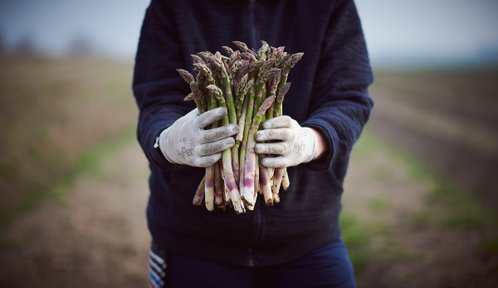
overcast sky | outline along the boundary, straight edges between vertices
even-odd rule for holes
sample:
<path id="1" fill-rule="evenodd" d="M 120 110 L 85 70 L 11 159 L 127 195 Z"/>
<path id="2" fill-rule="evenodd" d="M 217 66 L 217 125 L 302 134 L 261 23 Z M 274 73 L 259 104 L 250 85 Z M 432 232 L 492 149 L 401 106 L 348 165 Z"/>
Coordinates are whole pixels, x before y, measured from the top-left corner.
<path id="1" fill-rule="evenodd" d="M 372 60 L 378 63 L 401 59 L 416 61 L 423 59 L 473 59 L 485 55 L 498 57 L 498 0 L 356 0 L 361 17 Z M 97 48 L 119 58 L 131 58 L 135 51 L 140 27 L 144 11 L 150 0 L 0 0 L 0 36 L 6 45 L 13 46 L 26 39 L 30 39 L 40 50 L 53 55 L 62 54 L 75 39 L 87 39 Z"/>
<path id="2" fill-rule="evenodd" d="M 356 0 L 359 10 L 371 55 L 376 61 L 406 58 L 417 61 L 425 57 L 433 59 L 470 59 L 478 57 L 498 57 L 498 0 Z"/>

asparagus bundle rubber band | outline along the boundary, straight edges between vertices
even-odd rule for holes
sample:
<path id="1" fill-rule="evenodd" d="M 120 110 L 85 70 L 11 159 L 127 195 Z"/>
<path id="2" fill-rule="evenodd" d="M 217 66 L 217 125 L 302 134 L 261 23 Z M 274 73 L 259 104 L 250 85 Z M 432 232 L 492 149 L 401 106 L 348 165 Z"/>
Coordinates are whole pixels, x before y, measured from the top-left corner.
<path id="1" fill-rule="evenodd" d="M 287 80 L 290 71 L 302 57 L 303 53 L 288 54 L 283 47 L 273 47 L 261 40 L 261 47 L 256 51 L 240 41 L 233 41 L 236 49 L 226 46 L 222 46 L 225 56 L 218 52 L 213 53 L 205 51 L 192 55 L 194 75 L 183 69 L 176 69 L 180 75 L 189 85 L 191 92 L 185 97 L 185 101 L 194 101 L 200 113 L 219 107 L 227 108 L 228 114 L 217 123 L 213 123 L 210 128 L 231 124 L 238 124 L 239 132 L 235 138 L 235 145 L 231 148 L 223 151 L 221 159 L 213 165 L 206 168 L 206 172 L 194 195 L 192 205 L 201 206 L 203 201 L 207 210 L 212 211 L 216 208 L 232 207 L 236 213 L 243 213 L 254 209 L 258 194 L 262 194 L 266 205 L 270 206 L 280 201 L 279 191 L 281 187 L 285 190 L 291 185 L 285 168 L 270 169 L 259 163 L 259 157 L 271 157 L 271 155 L 257 155 L 254 151 L 255 141 L 254 136 L 264 120 L 283 115 L 283 99 L 291 87 Z"/>

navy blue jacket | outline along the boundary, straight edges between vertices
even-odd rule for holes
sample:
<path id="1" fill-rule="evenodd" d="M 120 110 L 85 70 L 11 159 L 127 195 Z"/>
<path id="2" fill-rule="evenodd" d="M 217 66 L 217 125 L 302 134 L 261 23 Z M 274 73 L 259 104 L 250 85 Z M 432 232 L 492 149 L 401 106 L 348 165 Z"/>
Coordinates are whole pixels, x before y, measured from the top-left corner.
<path id="1" fill-rule="evenodd" d="M 150 163 L 150 195 L 147 211 L 148 224 L 154 241 L 170 251 L 236 264 L 255 266 L 280 263 L 300 256 L 313 249 L 324 245 L 340 236 L 338 219 L 341 208 L 341 196 L 350 152 L 369 116 L 372 104 L 366 89 L 373 79 L 361 26 L 353 0 L 319 0 L 315 1 L 297 0 L 238 1 L 228 0 L 152 0 L 144 18 L 135 65 L 133 91 L 139 108 L 138 139 Z M 287 192 L 281 191 L 281 202 L 273 207 L 264 207 L 260 200 L 254 211 L 237 216 L 232 210 L 209 212 L 203 207 L 191 206 L 193 196 L 205 169 L 176 165 L 168 162 L 159 151 L 152 147 L 159 133 L 193 108 L 193 104 L 181 101 L 190 90 L 176 72 L 176 68 L 192 69 L 190 54 L 205 50 L 215 51 L 235 40 L 243 41 L 253 48 L 259 48 L 259 39 L 266 40 L 271 46 L 285 46 L 289 53 L 304 52 L 304 57 L 290 73 L 292 87 L 284 102 L 284 113 L 297 120 L 302 125 L 318 129 L 328 142 L 330 152 L 323 158 L 288 169 L 291 185 Z"/>

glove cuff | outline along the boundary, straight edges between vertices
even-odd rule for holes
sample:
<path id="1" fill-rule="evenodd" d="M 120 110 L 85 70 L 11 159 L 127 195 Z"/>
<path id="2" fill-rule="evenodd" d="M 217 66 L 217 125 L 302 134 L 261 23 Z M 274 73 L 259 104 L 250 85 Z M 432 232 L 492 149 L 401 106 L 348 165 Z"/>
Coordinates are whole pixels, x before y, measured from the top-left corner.
<path id="1" fill-rule="evenodd" d="M 310 157 L 304 160 L 303 163 L 307 163 L 310 162 L 315 159 L 316 155 L 316 142 L 317 142 L 316 138 L 315 133 L 312 128 L 307 127 L 303 127 L 304 130 L 305 128 L 305 139 L 307 139 L 307 145 L 310 145 L 311 150 Z M 307 155 L 309 154 L 304 154 Z"/>
<path id="2" fill-rule="evenodd" d="M 167 139 L 168 135 L 167 136 L 168 131 L 171 127 L 171 126 L 161 132 L 157 140 L 156 141 L 157 145 L 160 149 L 162 153 L 168 162 L 173 163 L 177 163 L 177 162 L 170 158 L 167 153 L 168 149 L 168 143 Z"/>

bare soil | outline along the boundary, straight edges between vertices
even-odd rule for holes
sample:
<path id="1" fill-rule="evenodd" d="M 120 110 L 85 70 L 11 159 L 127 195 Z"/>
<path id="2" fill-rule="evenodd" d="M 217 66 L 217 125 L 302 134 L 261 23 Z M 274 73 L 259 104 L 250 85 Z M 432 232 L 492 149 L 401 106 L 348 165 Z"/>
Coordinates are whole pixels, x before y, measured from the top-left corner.
<path id="1" fill-rule="evenodd" d="M 498 205 L 498 182 L 494 172 L 498 170 L 498 131 L 495 127 L 498 113 L 498 69 L 477 71 L 455 71 L 387 72 L 377 73 L 376 81 L 370 92 L 376 104 L 369 125 L 372 133 L 391 145 L 373 148 L 374 153 L 354 155 L 346 185 L 344 210 L 360 216 L 364 222 L 369 219 L 386 226 L 387 230 L 383 237 L 377 237 L 377 250 L 372 261 L 359 275 L 359 282 L 362 287 L 498 287 L 498 254 L 495 248 L 482 249 L 488 243 L 498 243 L 496 212 L 491 214 L 490 224 L 472 224 L 472 214 L 479 214 L 470 211 L 472 205 L 482 205 L 481 210 L 497 211 Z M 470 196 L 467 211 L 463 208 L 458 214 L 451 203 L 434 204 L 431 196 L 441 183 L 449 184 L 455 190 L 447 193 L 462 193 Z M 417 177 L 407 163 L 395 159 L 399 150 L 408 154 L 434 177 Z M 372 201 L 381 198 L 389 204 L 382 210 L 372 208 Z M 445 219 L 459 218 L 461 228 L 450 227 Z M 389 147 L 395 147 L 397 151 L 389 151 Z"/>
<path id="2" fill-rule="evenodd" d="M 78 181 L 76 185 L 67 192 L 67 197 L 61 203 L 47 202 L 33 212 L 17 219 L 4 234 L 1 240 L 0 275 L 0 287 L 146 287 L 146 280 L 148 247 L 150 242 L 145 219 L 145 208 L 148 191 L 146 162 L 137 144 L 133 143 L 118 151 L 103 163 L 103 175 L 96 177 L 84 177 Z"/>
<path id="3" fill-rule="evenodd" d="M 369 264 L 357 274 L 359 287 L 467 287 L 496 287 L 498 283 L 498 254 L 494 253 L 483 253 L 478 249 L 485 237 L 497 237 L 497 232 L 485 229 L 455 230 L 438 223 L 436 219 L 448 212 L 441 207 L 428 205 L 427 195 L 436 185 L 429 179 L 414 179 L 409 167 L 393 158 L 394 151 L 387 149 L 376 149 L 373 153 L 354 155 L 345 185 L 343 213 L 356 214 L 365 228 L 379 225 L 383 232 L 371 236 L 371 258 Z M 379 208 L 373 204 L 383 199 L 384 206 Z M 420 215 L 428 217 L 419 219 Z"/>
<path id="4" fill-rule="evenodd" d="M 474 196 L 490 209 L 498 209 L 498 180 L 494 175 L 498 168 L 498 130 L 496 126 L 498 119 L 498 68 L 486 70 L 428 71 L 400 72 L 378 72 L 376 82 L 370 90 L 376 104 L 371 124 L 376 133 L 418 158 L 425 166 L 442 178 L 454 183 L 467 193 Z"/>

